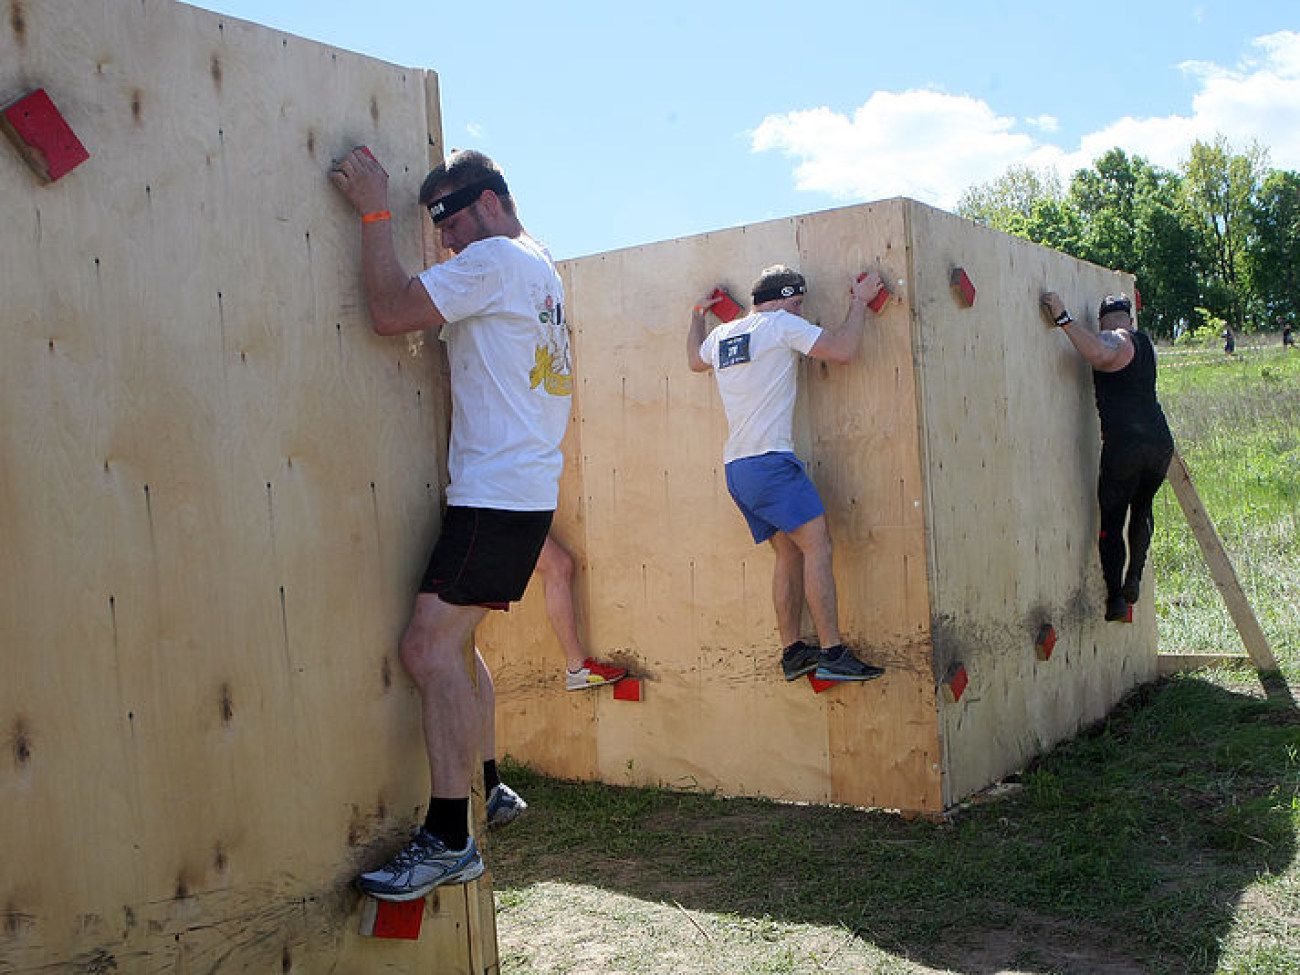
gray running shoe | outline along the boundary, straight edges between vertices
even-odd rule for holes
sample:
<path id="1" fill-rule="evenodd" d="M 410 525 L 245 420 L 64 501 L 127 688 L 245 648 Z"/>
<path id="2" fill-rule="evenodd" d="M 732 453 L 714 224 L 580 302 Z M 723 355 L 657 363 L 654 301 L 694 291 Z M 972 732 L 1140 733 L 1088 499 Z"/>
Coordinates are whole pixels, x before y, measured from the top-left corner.
<path id="1" fill-rule="evenodd" d="M 626 677 L 628 673 L 626 669 L 603 664 L 589 657 L 584 660 L 583 666 L 576 672 L 566 670 L 566 690 L 571 691 L 588 689 L 619 681 Z"/>
<path id="2" fill-rule="evenodd" d="M 527 803 L 513 790 L 504 784 L 498 784 L 490 791 L 486 804 L 486 819 L 488 827 L 501 827 L 510 823 L 528 808 Z"/>
<path id="3" fill-rule="evenodd" d="M 483 875 L 484 867 L 475 840 L 471 838 L 463 851 L 450 851 L 443 842 L 421 828 L 410 843 L 387 864 L 375 871 L 362 874 L 357 878 L 357 886 L 364 892 L 380 900 L 404 902 L 422 898 L 437 886 L 467 883 Z"/>
<path id="4" fill-rule="evenodd" d="M 792 681 L 816 669 L 820 656 L 820 651 L 816 648 L 810 647 L 802 641 L 798 641 L 782 653 L 782 667 L 784 675 L 786 681 Z"/>
<path id="5" fill-rule="evenodd" d="M 817 679 L 829 681 L 866 681 L 882 676 L 885 672 L 883 668 L 864 663 L 854 656 L 842 644 L 822 651 L 814 675 Z"/>

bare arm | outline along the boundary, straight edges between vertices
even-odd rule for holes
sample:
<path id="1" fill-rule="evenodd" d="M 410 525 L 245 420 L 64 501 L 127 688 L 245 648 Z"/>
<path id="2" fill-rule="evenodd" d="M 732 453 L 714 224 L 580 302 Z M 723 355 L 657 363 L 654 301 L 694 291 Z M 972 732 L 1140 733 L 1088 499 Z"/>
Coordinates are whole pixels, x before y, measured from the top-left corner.
<path id="1" fill-rule="evenodd" d="M 373 156 L 361 149 L 354 149 L 330 171 L 329 178 L 362 218 L 362 279 L 374 330 L 381 335 L 394 335 L 440 326 L 446 322 L 419 279 L 408 274 L 397 256 L 389 218 L 364 219 L 365 215 L 381 214 L 387 212 L 387 174 Z"/>
<path id="2" fill-rule="evenodd" d="M 712 369 L 711 363 L 703 359 L 700 354 L 700 348 L 707 333 L 707 324 L 705 316 L 707 310 L 719 301 L 721 297 L 704 297 L 693 307 L 687 338 L 687 366 L 694 372 L 706 372 Z"/>
<path id="3" fill-rule="evenodd" d="M 1096 370 L 1102 372 L 1115 372 L 1124 368 L 1132 361 L 1135 351 L 1128 329 L 1110 329 L 1092 332 L 1068 316 L 1063 300 L 1053 291 L 1042 296 L 1041 304 L 1054 322 L 1065 320 L 1060 327 L 1080 355 Z"/>
<path id="4" fill-rule="evenodd" d="M 883 286 L 880 276 L 875 272 L 871 272 L 852 285 L 850 303 L 844 322 L 837 328 L 825 330 L 809 351 L 809 357 L 843 364 L 850 362 L 856 355 L 862 340 L 868 306 Z"/>

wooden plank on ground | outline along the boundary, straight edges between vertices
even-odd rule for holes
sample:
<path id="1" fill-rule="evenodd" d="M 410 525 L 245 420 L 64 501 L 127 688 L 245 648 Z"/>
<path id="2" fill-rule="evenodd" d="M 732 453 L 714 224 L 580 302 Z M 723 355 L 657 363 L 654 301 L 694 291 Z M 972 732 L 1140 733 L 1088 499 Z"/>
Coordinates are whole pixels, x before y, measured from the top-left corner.
<path id="1" fill-rule="evenodd" d="M 1175 451 L 1168 475 L 1168 479 L 1205 558 L 1213 579 L 1222 596 L 1250 657 L 1260 672 L 1276 672 L 1279 668 L 1225 549 L 1192 482 L 1186 465 L 1180 454 Z"/>

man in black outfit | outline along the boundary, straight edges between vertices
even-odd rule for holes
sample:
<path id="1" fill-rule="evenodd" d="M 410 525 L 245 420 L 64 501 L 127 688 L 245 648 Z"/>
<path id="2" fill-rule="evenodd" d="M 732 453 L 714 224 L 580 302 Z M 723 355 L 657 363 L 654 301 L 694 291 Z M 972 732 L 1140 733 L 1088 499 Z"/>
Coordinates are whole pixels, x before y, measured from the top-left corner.
<path id="1" fill-rule="evenodd" d="M 1108 296 L 1099 304 L 1097 333 L 1075 322 L 1057 293 L 1048 293 L 1040 300 L 1057 327 L 1061 328 L 1081 356 L 1092 366 L 1096 401 L 1101 424 L 1102 448 L 1098 484 L 1100 515 L 1099 555 L 1107 590 L 1106 621 L 1124 621 L 1139 595 L 1140 581 L 1154 529 L 1153 502 L 1173 456 L 1174 441 L 1156 395 L 1156 357 L 1151 339 L 1136 329 L 1128 296 Z M 1123 533 L 1127 519 L 1127 545 Z"/>

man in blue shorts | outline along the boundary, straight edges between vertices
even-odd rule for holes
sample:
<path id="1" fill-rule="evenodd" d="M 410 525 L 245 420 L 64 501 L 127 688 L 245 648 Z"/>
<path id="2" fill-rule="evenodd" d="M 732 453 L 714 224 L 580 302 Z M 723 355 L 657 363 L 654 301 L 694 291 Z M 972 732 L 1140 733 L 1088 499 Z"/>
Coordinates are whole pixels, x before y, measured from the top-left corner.
<path id="1" fill-rule="evenodd" d="M 730 429 L 724 453 L 727 486 L 748 524 L 755 543 L 770 542 L 775 554 L 773 597 L 782 646 L 782 670 L 788 682 L 812 671 L 822 680 L 861 681 L 879 677 L 885 671 L 856 659 L 843 645 L 839 628 L 831 543 L 824 506 L 801 461 L 793 454 L 793 413 L 797 391 L 797 365 L 800 355 L 837 363 L 850 363 L 860 346 L 869 305 L 883 286 L 874 271 L 853 284 L 847 317 L 839 328 L 823 329 L 800 317 L 806 286 L 803 275 L 781 264 L 765 269 L 752 287 L 752 313 L 706 332 L 705 314 L 720 298 L 703 298 L 693 310 L 687 343 L 688 366 L 695 372 L 714 371 Z M 809 647 L 800 637 L 805 601 L 817 632 L 819 647 Z"/>
<path id="2" fill-rule="evenodd" d="M 453 415 L 448 460 L 447 509 L 400 648 L 401 660 L 420 691 L 432 796 L 424 825 L 409 845 L 386 865 L 357 879 L 361 889 L 381 899 L 404 901 L 420 898 L 440 884 L 464 883 L 483 874 L 478 846 L 468 832 L 468 809 L 476 750 L 483 748 L 489 824 L 508 822 L 525 806 L 497 777 L 494 758 L 494 695 L 491 677 L 477 649 L 472 654 L 477 674 L 471 676 L 464 661 L 476 627 L 489 609 L 502 609 L 522 596 L 545 542 L 557 501 L 562 459 L 559 445 L 567 427 L 571 397 L 570 354 L 562 311 L 563 287 L 548 251 L 525 233 L 502 173 L 493 161 L 478 151 L 458 152 L 426 177 L 419 196 L 452 258 L 411 277 L 398 260 L 390 228 L 386 172 L 368 151 L 357 148 L 331 169 L 330 179 L 361 216 L 361 275 L 374 329 L 383 336 L 440 328 L 450 364 Z"/>

